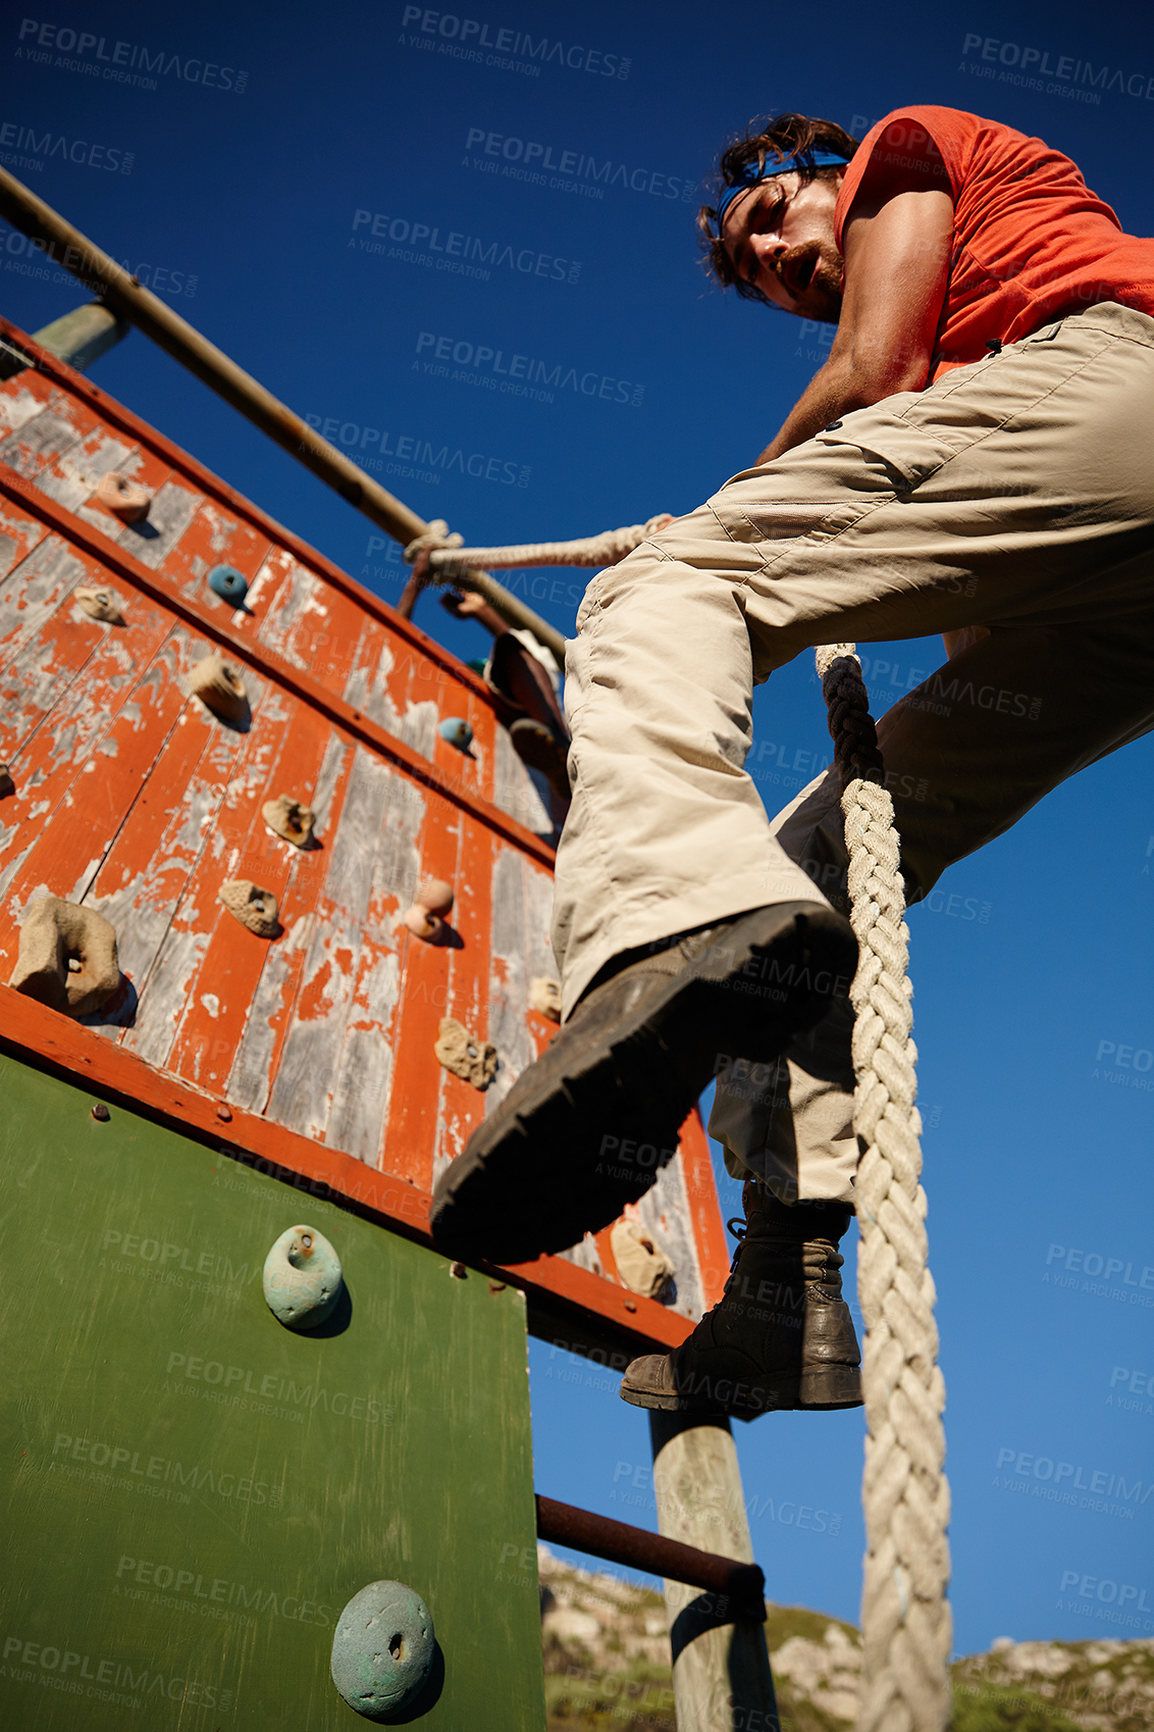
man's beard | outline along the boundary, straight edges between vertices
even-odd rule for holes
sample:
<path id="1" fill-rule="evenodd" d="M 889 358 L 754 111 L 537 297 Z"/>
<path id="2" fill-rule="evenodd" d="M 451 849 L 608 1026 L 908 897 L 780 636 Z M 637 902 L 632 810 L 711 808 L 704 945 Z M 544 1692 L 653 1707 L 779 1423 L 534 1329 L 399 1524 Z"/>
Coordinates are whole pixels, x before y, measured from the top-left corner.
<path id="1" fill-rule="evenodd" d="M 832 242 L 807 242 L 791 250 L 783 261 L 782 279 L 787 283 L 789 270 L 812 270 L 806 286 L 796 297 L 792 311 L 796 316 L 836 325 L 839 321 L 843 295 L 844 260 Z"/>

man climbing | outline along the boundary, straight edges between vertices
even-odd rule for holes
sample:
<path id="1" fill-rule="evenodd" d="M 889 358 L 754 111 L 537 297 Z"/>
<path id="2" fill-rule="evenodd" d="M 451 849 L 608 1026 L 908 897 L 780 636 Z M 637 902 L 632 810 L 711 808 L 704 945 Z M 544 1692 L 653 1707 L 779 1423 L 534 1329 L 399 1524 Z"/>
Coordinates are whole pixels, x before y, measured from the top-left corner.
<path id="1" fill-rule="evenodd" d="M 838 1274 L 858 1155 L 851 1119 L 848 985 L 857 953 L 845 919 L 845 850 L 835 773 L 827 771 L 770 824 L 743 765 L 751 740 L 751 689 L 808 647 L 945 634 L 948 663 L 888 712 L 877 729 L 897 818 L 908 901 L 924 898 L 945 868 L 1004 831 L 1053 786 L 1154 725 L 1154 244 L 1128 236 L 1069 159 L 1003 125 L 949 109 L 917 107 L 891 113 L 858 144 L 833 123 L 786 114 L 723 152 L 715 203 L 702 212 L 710 269 L 741 295 L 837 328 L 827 359 L 758 461 L 589 586 L 566 665 L 573 805 L 558 854 L 554 943 L 563 978 L 566 1023 L 554 1043 L 515 1085 L 437 1184 L 433 1230 L 454 1254 L 514 1262 L 566 1246 L 613 1219 L 672 1153 L 680 1120 L 713 1072 L 720 1077 L 712 1125 L 743 1188 L 746 1223 L 724 1298 L 676 1352 L 633 1362 L 621 1394 L 642 1407 L 743 1413 L 858 1403 L 858 1350 Z"/>

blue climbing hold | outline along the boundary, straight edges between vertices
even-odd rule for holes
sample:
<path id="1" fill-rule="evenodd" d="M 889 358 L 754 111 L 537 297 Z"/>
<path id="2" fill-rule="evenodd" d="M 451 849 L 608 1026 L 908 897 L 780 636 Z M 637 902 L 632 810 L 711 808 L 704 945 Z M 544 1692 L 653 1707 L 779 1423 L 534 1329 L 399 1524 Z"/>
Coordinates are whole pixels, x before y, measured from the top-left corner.
<path id="1" fill-rule="evenodd" d="M 262 1274 L 263 1292 L 270 1309 L 285 1326 L 295 1330 L 307 1330 L 319 1327 L 332 1312 L 340 1296 L 343 1283 L 342 1267 L 335 1249 L 325 1237 L 308 1225 L 298 1225 L 287 1230 L 275 1241 L 266 1258 Z"/>
<path id="2" fill-rule="evenodd" d="M 460 717 L 449 717 L 440 722 L 439 729 L 441 737 L 463 752 L 468 752 L 474 737 L 472 726 Z"/>
<path id="3" fill-rule="evenodd" d="M 331 1675 L 336 1688 L 350 1707 L 368 1719 L 387 1723 L 404 1716 L 431 1677 L 437 1651 L 432 1619 L 427 1606 L 415 1591 L 396 1581 L 377 1581 L 363 1588 L 346 1604 L 339 1617 L 332 1644 Z"/>
<path id="4" fill-rule="evenodd" d="M 243 606 L 248 590 L 247 581 L 241 573 L 234 568 L 227 565 L 218 565 L 209 573 L 208 583 L 213 592 L 235 607 Z"/>

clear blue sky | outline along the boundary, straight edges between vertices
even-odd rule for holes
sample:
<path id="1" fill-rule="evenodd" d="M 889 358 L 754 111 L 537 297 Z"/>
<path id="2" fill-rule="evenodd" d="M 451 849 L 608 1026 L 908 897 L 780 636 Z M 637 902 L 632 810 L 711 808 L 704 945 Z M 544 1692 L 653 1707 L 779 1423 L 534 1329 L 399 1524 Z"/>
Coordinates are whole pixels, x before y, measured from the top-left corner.
<path id="1" fill-rule="evenodd" d="M 919 101 L 968 108 L 1036 134 L 1071 155 L 1133 233 L 1148 232 L 1154 31 L 1122 6 L 827 4 L 805 17 L 739 0 L 723 12 L 675 0 L 543 6 L 519 0 L 462 0 L 420 10 L 395 0 L 330 7 L 174 0 L 166 8 L 107 0 L 87 12 L 11 10 L 0 32 L 0 158 L 262 381 L 381 465 L 374 473 L 424 516 L 444 515 L 473 542 L 568 536 L 695 506 L 768 442 L 823 354 L 802 326 L 711 290 L 697 267 L 692 220 L 699 182 L 727 137 L 754 115 L 786 108 L 827 115 L 859 133 L 893 106 Z M 1149 935 L 1154 906 L 1154 754 L 1147 740 L 1081 776 L 998 842 L 953 870 L 911 921 L 930 1227 L 947 1389 L 957 1649 L 1013 1638 L 1154 1635 L 1154 1220 L 1151 1167 L 1154 1048 Z M 857 1620 L 861 1415 L 773 1415 L 737 1432 L 755 1545 L 773 1596 Z M 402 573 L 360 518 L 136 335 L 98 365 L 95 380 L 391 601 Z M 535 1343 L 531 1359 L 539 1490 L 650 1526 L 646 1418 L 616 1399 L 616 1381 Z M 826 756 L 824 714 L 809 666 L 796 665 L 757 697 L 758 763 L 767 804 L 785 803 Z M 0 306 L 31 331 L 83 297 L 2 231 Z M 181 58 L 151 89 L 77 71 L 42 28 L 96 33 L 129 73 L 140 46 Z M 941 659 L 935 643 L 868 646 L 879 708 Z M 571 630 L 583 581 L 565 571 L 536 578 L 529 597 L 562 630 Z M 421 621 L 467 658 L 483 653 L 483 636 L 426 602 Z M 517 57 L 520 32 L 563 47 L 535 76 L 486 60 Z M 1034 1495 L 1073 1485 L 1106 1490 L 1111 1512 Z M 583 157 L 627 171 L 591 199 Z M 1071 1575 L 1117 1585 L 1103 1602 L 1062 1590 Z M 25 127 L 84 149 L 30 154 Z M 491 250 L 489 279 L 441 268 Z M 1113 1620 L 1143 1595 L 1150 1613 L 1133 1626 Z M 737 1212 L 737 1187 L 723 1178 L 723 1212 Z"/>

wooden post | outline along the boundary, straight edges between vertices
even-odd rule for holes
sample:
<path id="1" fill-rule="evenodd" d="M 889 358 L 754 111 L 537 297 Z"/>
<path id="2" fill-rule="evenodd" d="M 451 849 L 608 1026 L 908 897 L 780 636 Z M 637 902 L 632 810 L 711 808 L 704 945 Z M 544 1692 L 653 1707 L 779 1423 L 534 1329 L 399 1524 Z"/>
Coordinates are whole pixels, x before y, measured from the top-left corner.
<path id="1" fill-rule="evenodd" d="M 99 302 L 89 302 L 76 308 L 32 334 L 35 342 L 77 371 L 83 372 L 128 333 L 131 325 Z M 0 379 L 11 378 L 28 364 L 9 347 L 0 357 Z"/>
<path id="2" fill-rule="evenodd" d="M 678 1732 L 780 1732 L 763 1622 L 748 1618 L 734 1620 L 728 1602 L 666 1578 L 664 1590 L 673 1656 L 673 1675 Z M 655 1412 L 649 1413 L 658 1521 L 660 1533 L 700 1548 L 752 1563 L 753 1555 L 736 1452 L 729 1421 Z"/>

